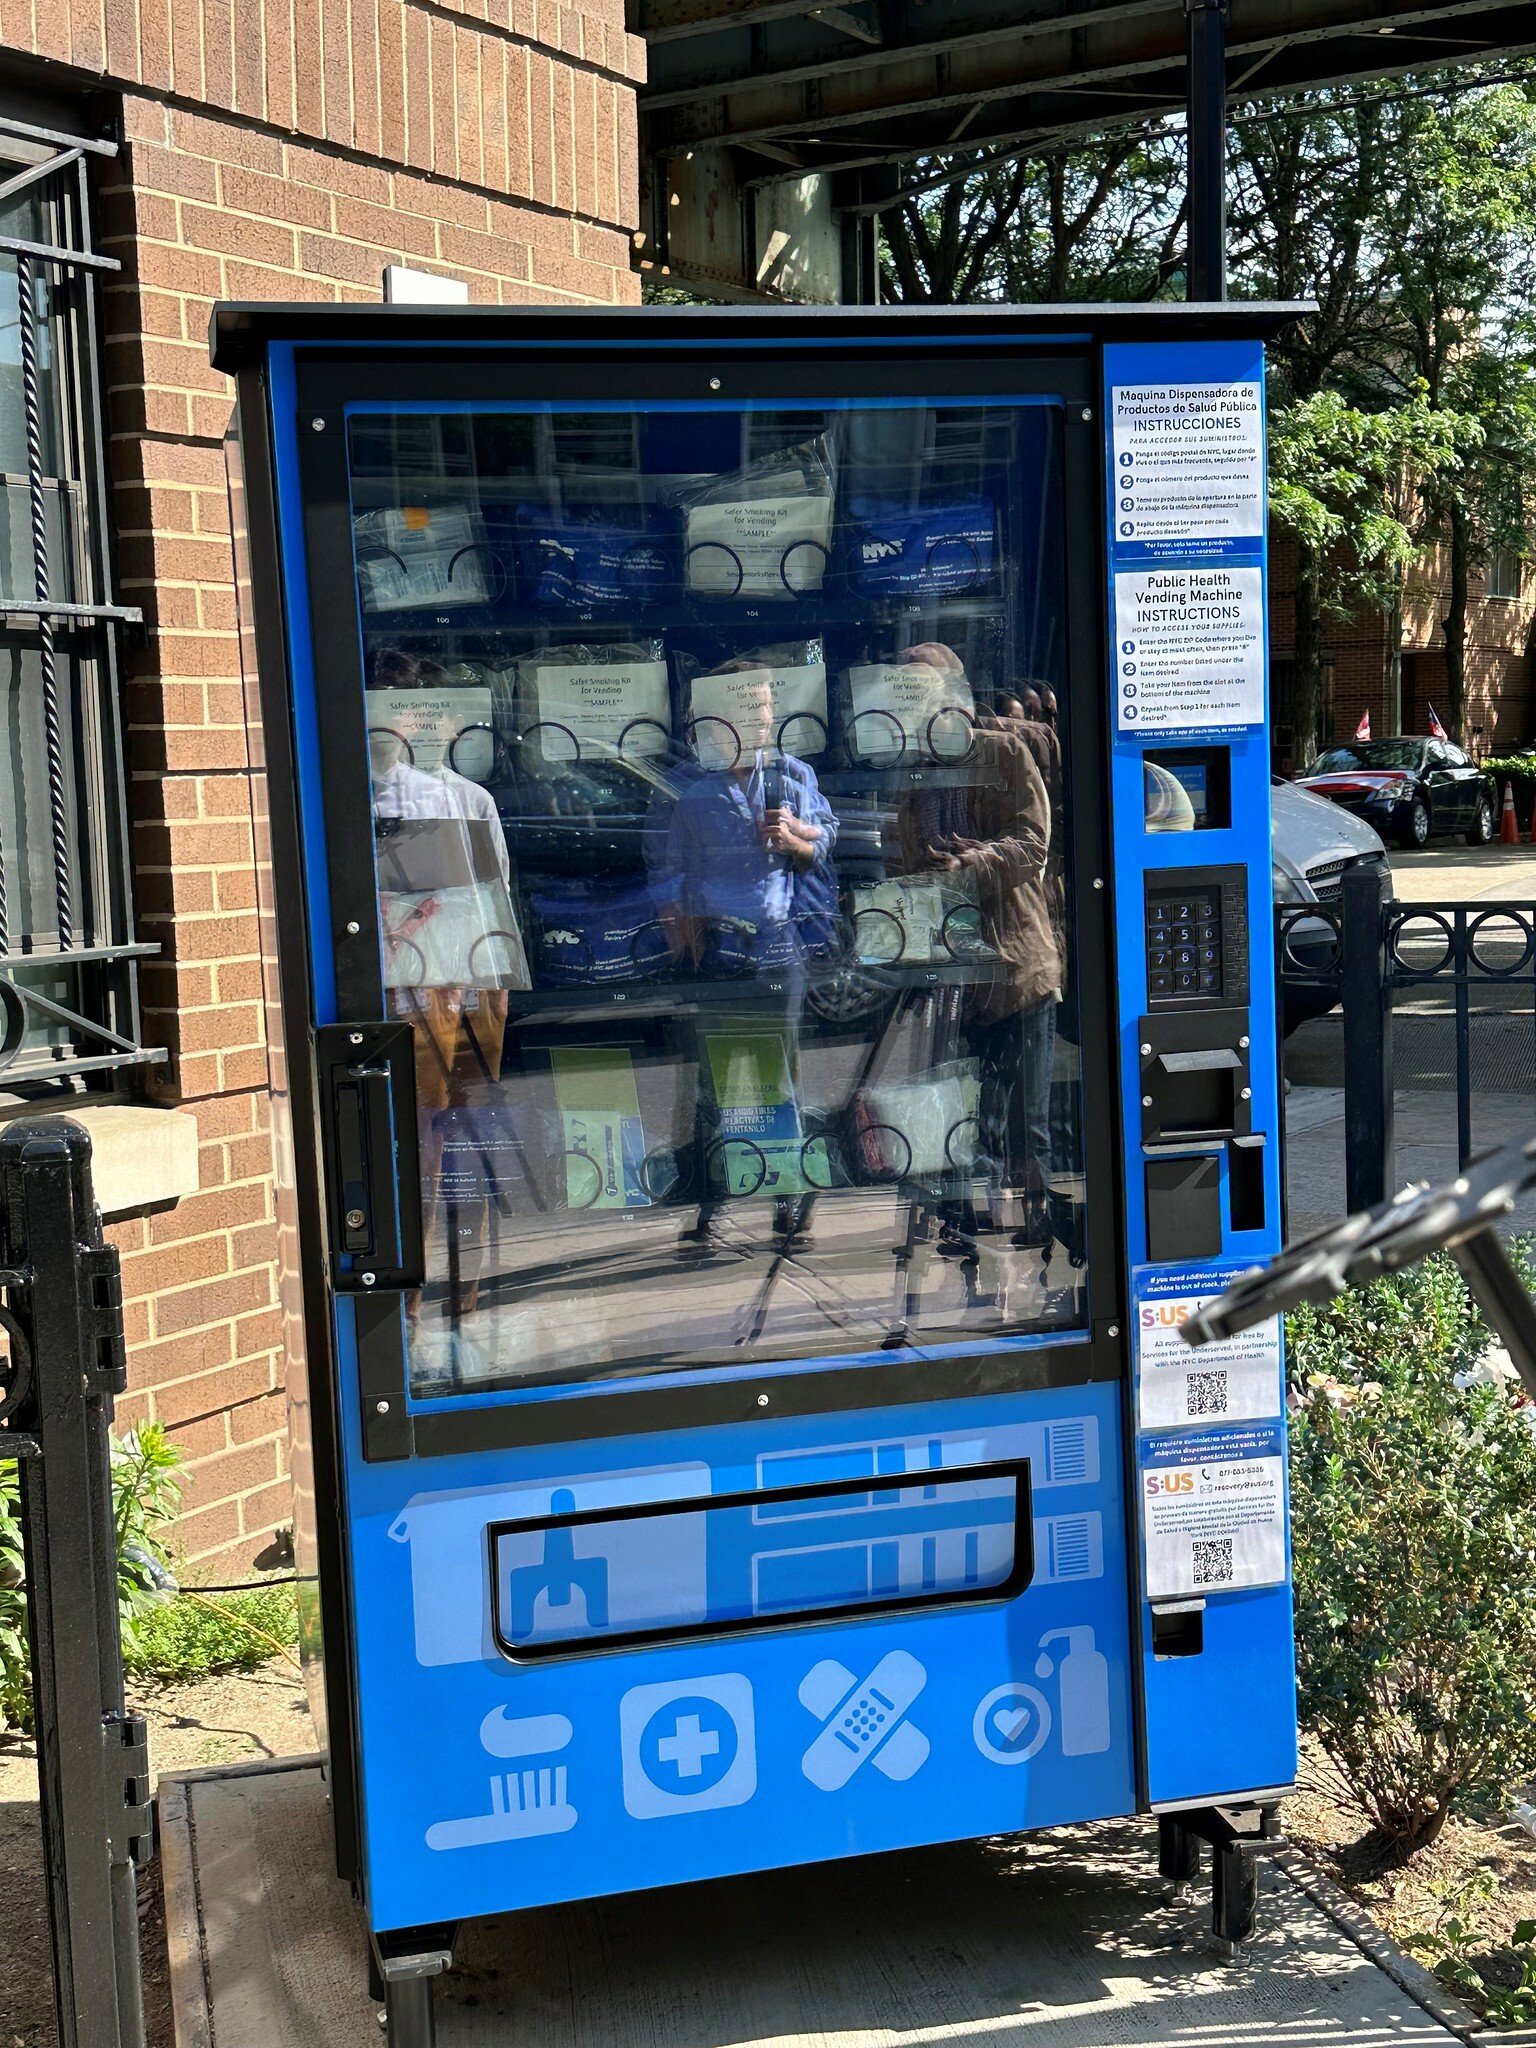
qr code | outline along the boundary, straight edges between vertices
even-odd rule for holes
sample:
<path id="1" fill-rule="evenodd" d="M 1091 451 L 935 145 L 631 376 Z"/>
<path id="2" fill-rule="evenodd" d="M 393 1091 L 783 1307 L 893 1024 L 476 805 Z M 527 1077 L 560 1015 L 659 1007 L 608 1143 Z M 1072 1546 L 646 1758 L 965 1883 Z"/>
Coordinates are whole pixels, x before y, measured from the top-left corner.
<path id="1" fill-rule="evenodd" d="M 1192 1545 L 1192 1576 L 1194 1585 L 1201 1586 L 1230 1582 L 1234 1576 L 1233 1555 L 1233 1538 L 1195 1540 Z"/>
<path id="2" fill-rule="evenodd" d="M 1227 1370 L 1189 1372 L 1187 1379 L 1187 1414 L 1192 1417 L 1226 1414 L 1228 1406 Z"/>

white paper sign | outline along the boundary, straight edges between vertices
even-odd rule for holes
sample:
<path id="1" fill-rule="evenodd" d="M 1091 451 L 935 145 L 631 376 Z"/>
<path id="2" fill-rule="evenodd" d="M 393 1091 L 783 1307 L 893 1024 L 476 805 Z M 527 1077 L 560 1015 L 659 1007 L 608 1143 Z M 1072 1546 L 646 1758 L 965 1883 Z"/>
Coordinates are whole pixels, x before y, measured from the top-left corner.
<path id="1" fill-rule="evenodd" d="M 538 716 L 543 728 L 532 735 L 533 742 L 546 760 L 575 759 L 573 742 L 599 753 L 650 756 L 665 752 L 671 729 L 667 666 L 664 661 L 553 664 L 536 666 L 534 679 Z"/>
<path id="2" fill-rule="evenodd" d="M 1278 1416 L 1282 1411 L 1280 1321 L 1275 1317 L 1236 1336 L 1193 1349 L 1184 1342 L 1179 1330 L 1188 1316 L 1221 1291 L 1222 1281 L 1206 1289 L 1140 1301 L 1137 1311 L 1138 1384 L 1138 1427 L 1143 1430 L 1181 1429 L 1229 1420 L 1251 1420 Z"/>
<path id="3" fill-rule="evenodd" d="M 446 766 L 476 782 L 488 780 L 494 764 L 491 691 L 471 688 L 447 690 L 368 690 L 365 697 L 371 750 L 382 769 L 394 763 L 380 758 L 393 747 L 395 757 L 427 773 L 437 773 Z"/>
<path id="4" fill-rule="evenodd" d="M 823 662 L 787 667 L 758 667 L 696 677 L 690 691 L 690 711 L 695 727 L 695 751 L 707 766 L 729 766 L 767 741 L 754 737 L 761 723 L 758 694 L 766 681 L 771 697 L 771 732 L 766 736 L 787 755 L 813 754 L 824 750 L 828 735 L 827 676 Z"/>
<path id="5" fill-rule="evenodd" d="M 1261 538 L 1266 530 L 1261 385 L 1247 380 L 1212 384 L 1152 384 L 1115 387 L 1113 398 L 1114 533 L 1120 543 L 1181 551 L 1191 542 Z"/>
<path id="6" fill-rule="evenodd" d="M 1264 715 L 1264 590 L 1260 568 L 1161 568 L 1115 574 L 1115 666 L 1118 727 L 1123 732 L 1207 730 L 1263 724 Z"/>
<path id="7" fill-rule="evenodd" d="M 1282 1425 L 1217 1430 L 1168 1438 L 1141 1449 L 1141 1485 L 1147 1597 L 1153 1600 L 1280 1584 L 1286 1577 L 1283 1429 Z"/>
<path id="8" fill-rule="evenodd" d="M 803 494 L 786 497 L 736 500 L 692 506 L 687 515 L 687 584 L 690 591 L 709 597 L 787 597 L 796 593 L 821 589 L 830 546 L 832 502 L 829 496 Z"/>
<path id="9" fill-rule="evenodd" d="M 973 744 L 974 696 L 964 675 L 939 669 L 926 662 L 855 664 L 847 672 L 854 717 L 852 738 L 854 751 L 862 758 L 882 761 L 900 757 L 904 752 L 941 759 L 964 759 Z"/>

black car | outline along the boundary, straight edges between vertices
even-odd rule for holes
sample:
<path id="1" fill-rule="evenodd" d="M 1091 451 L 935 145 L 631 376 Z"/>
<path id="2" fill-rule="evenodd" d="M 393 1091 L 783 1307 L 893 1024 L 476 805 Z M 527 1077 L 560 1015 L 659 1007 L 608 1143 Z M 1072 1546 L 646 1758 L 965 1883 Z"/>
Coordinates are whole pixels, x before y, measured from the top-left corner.
<path id="1" fill-rule="evenodd" d="M 1334 802 L 1369 822 L 1380 834 L 1410 848 L 1423 847 L 1432 836 L 1465 834 L 1471 843 L 1485 845 L 1493 838 L 1496 824 L 1495 792 L 1491 781 L 1455 744 L 1427 737 L 1397 736 L 1373 740 L 1359 740 L 1325 751 L 1306 774 L 1296 778 L 1300 787 Z"/>

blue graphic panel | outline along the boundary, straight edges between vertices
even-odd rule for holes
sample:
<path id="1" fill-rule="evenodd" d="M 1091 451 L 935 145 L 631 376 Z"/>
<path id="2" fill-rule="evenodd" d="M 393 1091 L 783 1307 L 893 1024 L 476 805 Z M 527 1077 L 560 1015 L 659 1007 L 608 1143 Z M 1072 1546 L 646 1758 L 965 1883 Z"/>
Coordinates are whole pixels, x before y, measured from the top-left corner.
<path id="1" fill-rule="evenodd" d="M 656 1439 L 435 1461 L 430 1472 L 354 1462 L 349 1470 L 370 1907 L 379 1927 L 1130 1811 L 1134 1805 L 1120 1390 L 1101 1386 L 946 1404 L 942 1431 L 924 1410 L 888 1412 L 875 1425 L 828 1417 Z M 805 1620 L 733 1635 L 730 1621 L 786 1596 L 814 1599 L 870 1583 L 967 1590 L 968 1558 L 993 1571 L 1012 1519 L 1010 1481 L 964 1482 L 965 1468 L 1027 1461 L 1033 1482 L 1035 1577 L 1020 1595 L 855 1619 Z M 646 1501 L 684 1504 L 684 1512 L 587 1525 L 550 1549 L 546 1530 L 496 1564 L 535 1640 L 563 1631 L 580 1638 L 573 1655 L 517 1664 L 494 1647 L 489 1530 L 499 1523 Z M 647 1530 L 665 1530 L 664 1576 L 692 1620 L 720 1620 L 721 1633 L 603 1654 L 600 1644 L 655 1609 Z M 692 1515 L 688 1501 L 803 1482 L 871 1479 L 868 1492 Z"/>

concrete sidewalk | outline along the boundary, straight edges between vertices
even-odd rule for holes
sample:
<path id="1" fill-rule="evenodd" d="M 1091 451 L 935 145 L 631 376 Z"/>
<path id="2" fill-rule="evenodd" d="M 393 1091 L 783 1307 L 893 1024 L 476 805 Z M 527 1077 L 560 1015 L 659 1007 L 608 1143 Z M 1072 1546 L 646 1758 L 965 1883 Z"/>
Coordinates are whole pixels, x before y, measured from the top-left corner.
<path id="1" fill-rule="evenodd" d="M 1264 1866 L 1260 1933 L 1229 1961 L 1215 1953 L 1204 1891 L 1170 1904 L 1156 1872 L 1156 1828 L 1139 1820 L 984 1843 L 964 1843 L 530 1911 L 470 1928 L 437 1998 L 442 2048 L 902 2048 L 971 2041 L 998 2048 L 1117 2048 L 1162 2042 L 1177 2048 L 1361 2048 L 1464 2040 L 1470 2018 L 1369 1929 L 1357 1940 L 1282 1870 Z M 315 1763 L 289 1762 L 163 1782 L 162 1830 L 178 2048 L 377 2048 L 382 2036 L 365 1987 L 362 1919 L 332 1870 L 329 1816 Z"/>

